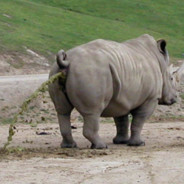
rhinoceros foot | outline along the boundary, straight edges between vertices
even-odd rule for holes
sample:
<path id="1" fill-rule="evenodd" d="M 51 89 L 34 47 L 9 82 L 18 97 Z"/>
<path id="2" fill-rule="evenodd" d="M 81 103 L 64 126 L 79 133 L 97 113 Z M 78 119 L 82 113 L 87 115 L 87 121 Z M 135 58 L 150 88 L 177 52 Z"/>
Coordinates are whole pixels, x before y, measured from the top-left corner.
<path id="1" fill-rule="evenodd" d="M 126 137 L 126 138 L 121 136 L 117 136 L 113 138 L 113 143 L 116 144 L 127 144 L 129 140 L 130 139 Z"/>
<path id="2" fill-rule="evenodd" d="M 102 144 L 98 144 L 94 145 L 96 144 L 91 144 L 91 149 L 107 149 L 109 147 L 104 143 Z"/>
<path id="3" fill-rule="evenodd" d="M 71 143 L 62 142 L 61 144 L 61 148 L 77 148 L 77 144 L 75 142 Z"/>
<path id="4" fill-rule="evenodd" d="M 130 146 L 145 146 L 145 142 L 143 141 L 134 141 L 136 140 L 133 141 L 129 140 L 127 145 Z"/>

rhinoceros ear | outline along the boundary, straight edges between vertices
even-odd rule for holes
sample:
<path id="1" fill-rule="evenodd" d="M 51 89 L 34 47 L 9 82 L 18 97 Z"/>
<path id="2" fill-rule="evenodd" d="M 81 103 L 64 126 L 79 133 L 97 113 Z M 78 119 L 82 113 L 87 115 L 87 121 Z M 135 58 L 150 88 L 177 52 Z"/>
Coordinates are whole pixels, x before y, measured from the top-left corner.
<path id="1" fill-rule="evenodd" d="M 160 52 L 165 55 L 167 53 L 166 48 L 166 41 L 163 39 L 161 39 L 157 41 L 157 45 Z"/>

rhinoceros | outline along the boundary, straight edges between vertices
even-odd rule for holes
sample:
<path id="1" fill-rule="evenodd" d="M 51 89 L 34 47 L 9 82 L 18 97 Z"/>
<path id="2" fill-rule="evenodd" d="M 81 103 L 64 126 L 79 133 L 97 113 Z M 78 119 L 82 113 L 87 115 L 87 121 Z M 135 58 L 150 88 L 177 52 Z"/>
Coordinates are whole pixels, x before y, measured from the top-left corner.
<path id="1" fill-rule="evenodd" d="M 71 112 L 75 107 L 82 116 L 84 121 L 83 132 L 84 137 L 88 139 L 91 143 L 91 148 L 100 149 L 108 147 L 100 137 L 98 133 L 99 129 L 99 123 L 100 117 L 113 117 L 115 122 L 117 133 L 113 140 L 113 144 L 126 144 L 130 146 L 140 146 L 145 144 L 140 135 L 144 123 L 152 114 L 158 103 L 165 105 L 171 105 L 176 102 L 177 97 L 175 88 L 172 83 L 172 78 L 169 72 L 169 56 L 166 47 L 166 42 L 163 38 L 157 41 L 151 36 L 146 34 L 136 38 L 120 43 L 113 41 L 98 39 L 71 49 L 67 51 L 60 50 L 56 57 L 57 62 L 55 62 L 51 70 L 50 75 L 51 76 L 64 70 L 67 71 L 67 75 L 65 85 L 58 80 L 49 86 L 49 92 L 56 109 L 62 137 L 61 147 L 68 148 L 78 147 L 72 136 L 70 118 Z M 131 134 L 129 138 L 129 114 L 133 115 L 130 128 Z"/>

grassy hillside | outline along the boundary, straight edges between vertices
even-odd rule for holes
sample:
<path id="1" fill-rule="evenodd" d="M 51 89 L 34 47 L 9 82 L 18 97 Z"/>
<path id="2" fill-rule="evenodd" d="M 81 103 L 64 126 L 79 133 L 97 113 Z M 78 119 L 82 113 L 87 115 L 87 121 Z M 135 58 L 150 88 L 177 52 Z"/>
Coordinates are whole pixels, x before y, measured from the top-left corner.
<path id="1" fill-rule="evenodd" d="M 169 0 L 166 2 L 159 0 L 152 1 L 150 0 L 136 0 L 132 1 L 126 0 L 84 0 L 13 0 L 0 0 L 0 46 L 1 52 L 13 51 L 24 52 L 25 50 L 25 46 L 33 50 L 46 56 L 50 53 L 56 53 L 60 48 L 67 49 L 97 38 L 101 38 L 120 41 L 136 37 L 147 32 L 157 38 L 165 38 L 168 42 L 168 47 L 171 57 L 176 58 L 182 58 L 181 54 L 184 53 L 184 33 L 183 35 L 184 25 L 183 21 L 184 13 L 184 2 L 177 0 Z"/>

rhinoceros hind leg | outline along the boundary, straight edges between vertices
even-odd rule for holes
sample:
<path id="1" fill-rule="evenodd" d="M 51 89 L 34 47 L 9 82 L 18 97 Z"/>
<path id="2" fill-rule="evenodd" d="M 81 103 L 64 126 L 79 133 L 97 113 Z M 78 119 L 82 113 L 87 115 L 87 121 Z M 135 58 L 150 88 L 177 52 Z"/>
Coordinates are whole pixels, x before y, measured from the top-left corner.
<path id="1" fill-rule="evenodd" d="M 90 141 L 92 145 L 91 146 L 92 149 L 102 149 L 107 148 L 107 146 L 101 139 L 98 133 L 99 127 L 99 116 L 93 115 L 86 115 L 88 116 L 84 116 L 84 122 L 83 131 L 83 135 Z"/>
<path id="2" fill-rule="evenodd" d="M 127 144 L 129 139 L 128 131 L 129 129 L 129 124 L 128 115 L 123 116 L 119 117 L 114 118 L 114 119 L 116 126 L 117 133 L 115 137 L 113 139 L 113 143 L 116 144 Z"/>
<path id="3" fill-rule="evenodd" d="M 55 106 L 55 108 L 57 112 L 58 120 L 60 128 L 60 131 L 63 138 L 61 145 L 62 148 L 70 148 L 77 147 L 75 142 L 73 139 L 71 129 L 70 115 L 74 107 L 73 106 L 68 100 L 68 99 L 64 93 L 61 89 L 61 87 L 58 81 L 55 82 L 50 85 L 49 86 L 49 93 L 52 100 Z"/>
<path id="4" fill-rule="evenodd" d="M 77 146 L 76 142 L 73 139 L 71 130 L 70 115 L 64 115 L 58 114 L 58 118 L 60 127 L 60 131 L 63 138 L 61 145 L 62 148 L 76 148 Z"/>

